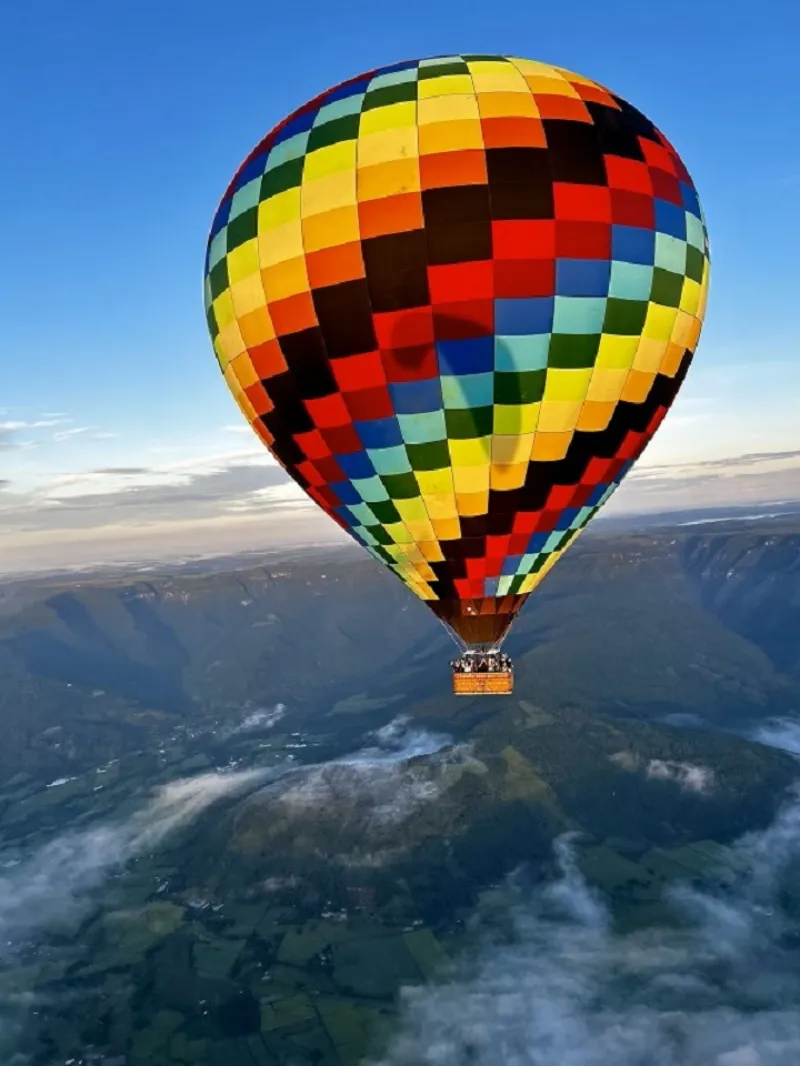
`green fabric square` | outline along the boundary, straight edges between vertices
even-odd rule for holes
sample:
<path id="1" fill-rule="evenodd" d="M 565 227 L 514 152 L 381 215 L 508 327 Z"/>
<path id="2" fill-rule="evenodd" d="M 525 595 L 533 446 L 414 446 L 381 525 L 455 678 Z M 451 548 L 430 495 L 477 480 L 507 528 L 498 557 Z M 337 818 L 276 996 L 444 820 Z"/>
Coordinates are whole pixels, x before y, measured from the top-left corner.
<path id="1" fill-rule="evenodd" d="M 451 462 L 446 439 L 429 443 L 419 444 L 410 444 L 406 446 L 409 460 L 414 471 L 421 471 L 441 470 L 449 467 Z"/>
<path id="2" fill-rule="evenodd" d="M 654 302 L 661 305 L 671 307 L 679 307 L 684 279 L 683 275 L 676 274 L 656 266 L 653 275 L 653 280 L 650 298 Z"/>
<path id="3" fill-rule="evenodd" d="M 232 198 L 228 223 L 250 208 L 257 207 L 260 199 L 261 176 L 252 180 L 236 191 Z"/>
<path id="4" fill-rule="evenodd" d="M 288 161 L 304 157 L 306 150 L 310 131 L 305 131 L 291 137 L 272 148 L 267 159 L 265 167 L 265 173 L 272 171 Z"/>
<path id="5" fill-rule="evenodd" d="M 376 108 L 407 101 L 417 101 L 417 86 L 416 81 L 392 85 L 387 85 L 374 90 L 368 89 L 363 102 L 362 113 Z"/>
<path id="6" fill-rule="evenodd" d="M 573 334 L 573 335 L 562 334 L 551 337 L 548 361 L 548 366 L 561 369 L 582 369 L 594 366 L 600 342 L 600 334 L 588 335 Z M 615 301 L 609 300 L 609 305 Z"/>
<path id="7" fill-rule="evenodd" d="M 377 524 L 376 516 L 371 508 L 366 503 L 361 503 L 356 505 L 349 505 L 347 509 L 360 525 L 367 526 Z"/>
<path id="8" fill-rule="evenodd" d="M 258 220 L 258 208 L 251 208 L 241 214 L 235 219 L 229 222 L 227 228 L 227 239 L 228 253 L 247 241 L 257 236 Z"/>
<path id="9" fill-rule="evenodd" d="M 296 187 L 301 184 L 304 164 L 304 155 L 298 158 L 289 160 L 271 170 L 266 170 L 261 183 L 261 201 L 265 200 L 272 196 Z"/>
<path id="10" fill-rule="evenodd" d="M 405 473 L 407 474 L 387 475 L 383 476 L 381 479 L 391 500 L 417 498 L 420 494 L 419 487 L 413 473 Z"/>
<path id="11" fill-rule="evenodd" d="M 206 312 L 207 323 L 212 340 L 216 339 L 219 333 L 219 328 L 216 319 L 213 307 L 209 306 Z"/>
<path id="12" fill-rule="evenodd" d="M 473 439 L 491 435 L 493 428 L 493 415 L 494 409 L 491 405 L 472 408 L 446 409 L 445 418 L 448 439 Z M 450 466 L 450 457 L 443 466 Z"/>
<path id="13" fill-rule="evenodd" d="M 434 64 L 424 66 L 420 65 L 418 76 L 420 80 L 427 79 L 436 78 L 449 75 L 469 74 L 469 68 L 463 60 L 455 59 L 443 60 Z"/>
<path id="14" fill-rule="evenodd" d="M 337 118 L 313 128 L 310 132 L 307 151 L 309 153 L 315 150 L 348 140 L 355 140 L 358 135 L 360 113 Z"/>
<path id="15" fill-rule="evenodd" d="M 401 519 L 399 513 L 391 500 L 379 501 L 371 503 L 370 508 L 374 514 L 378 522 L 384 525 L 400 521 Z"/>
<path id="16" fill-rule="evenodd" d="M 606 316 L 603 325 L 603 332 L 607 334 L 633 336 L 640 334 L 643 328 L 648 309 L 648 301 L 623 300 L 610 297 L 607 302 Z"/>
<path id="17" fill-rule="evenodd" d="M 702 251 L 691 245 L 687 245 L 686 276 L 699 283 L 702 282 L 705 261 L 705 257 Z"/>
<path id="18" fill-rule="evenodd" d="M 227 252 L 227 236 L 226 231 L 227 227 L 223 227 L 214 237 L 209 244 L 208 255 L 208 269 L 210 269 L 226 256 Z"/>
<path id="19" fill-rule="evenodd" d="M 380 526 L 376 526 L 371 529 L 372 534 L 378 545 L 389 545 L 394 543 L 390 535 Z M 387 553 L 377 551 L 386 562 L 394 562 L 393 557 Z"/>
<path id="20" fill-rule="evenodd" d="M 417 69 L 413 67 L 403 70 L 377 75 L 370 81 L 367 92 L 372 92 L 380 88 L 387 86 L 417 81 Z"/>
<path id="21" fill-rule="evenodd" d="M 358 114 L 362 108 L 364 94 L 360 93 L 329 103 L 320 108 L 314 120 L 314 127 L 318 127 L 345 116 Z"/>
<path id="22" fill-rule="evenodd" d="M 546 375 L 546 370 L 515 373 L 495 373 L 495 403 L 501 405 L 515 405 L 540 401 L 543 395 Z"/>
<path id="23" fill-rule="evenodd" d="M 593 335 L 602 331 L 606 308 L 606 297 L 573 297 L 556 295 L 555 300 L 552 334 L 574 334 Z"/>
<path id="24" fill-rule="evenodd" d="M 213 267 L 208 275 L 212 299 L 214 299 L 228 287 L 229 283 L 227 264 L 227 259 L 223 259 Z"/>

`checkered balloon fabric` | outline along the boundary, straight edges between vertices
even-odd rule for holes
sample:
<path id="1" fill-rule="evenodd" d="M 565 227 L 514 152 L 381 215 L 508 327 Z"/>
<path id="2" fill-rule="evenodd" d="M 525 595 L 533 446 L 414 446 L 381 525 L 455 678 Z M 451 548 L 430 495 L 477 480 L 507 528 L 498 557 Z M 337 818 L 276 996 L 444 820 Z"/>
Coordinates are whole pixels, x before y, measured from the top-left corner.
<path id="1" fill-rule="evenodd" d="M 396 64 L 347 81 L 303 106 L 268 134 L 241 166 L 217 210 L 207 248 L 205 300 L 214 348 L 228 385 L 255 432 L 304 491 L 378 560 L 390 568 L 468 644 L 495 644 L 536 585 L 619 484 L 660 424 L 681 385 L 699 338 L 710 274 L 707 235 L 695 188 L 685 167 L 667 139 L 636 108 L 590 79 L 535 61 L 486 55 L 458 55 Z"/>

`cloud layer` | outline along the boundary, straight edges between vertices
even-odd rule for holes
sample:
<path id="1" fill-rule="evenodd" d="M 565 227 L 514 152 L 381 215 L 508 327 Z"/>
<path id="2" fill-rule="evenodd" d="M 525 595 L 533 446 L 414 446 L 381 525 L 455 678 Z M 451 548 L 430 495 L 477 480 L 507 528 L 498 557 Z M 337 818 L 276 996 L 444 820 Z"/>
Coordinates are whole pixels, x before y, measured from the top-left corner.
<path id="1" fill-rule="evenodd" d="M 800 1060 L 800 964 L 791 947 L 792 920 L 781 908 L 781 890 L 800 853 L 800 798 L 794 797 L 767 831 L 744 838 L 734 851 L 745 873 L 733 893 L 716 895 L 684 888 L 673 893 L 670 903 L 677 925 L 623 936 L 613 933 L 611 912 L 580 876 L 569 838 L 557 842 L 560 879 L 542 891 L 511 891 L 510 930 L 487 939 L 473 955 L 456 965 L 438 986 L 406 991 L 400 1030 L 377 1066 L 651 1066 L 795 1066 Z"/>

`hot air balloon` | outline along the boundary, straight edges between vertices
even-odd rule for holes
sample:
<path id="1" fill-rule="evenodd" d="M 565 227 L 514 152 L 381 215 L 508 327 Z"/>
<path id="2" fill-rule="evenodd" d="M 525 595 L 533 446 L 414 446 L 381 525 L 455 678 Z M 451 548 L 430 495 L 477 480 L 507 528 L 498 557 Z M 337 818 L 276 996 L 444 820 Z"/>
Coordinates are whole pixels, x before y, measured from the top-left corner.
<path id="1" fill-rule="evenodd" d="M 516 614 L 537 585 L 614 491 L 656 431 L 684 380 L 701 332 L 709 275 L 707 232 L 694 184 L 673 146 L 647 118 L 618 95 L 585 77 L 540 62 L 495 55 L 456 55 L 397 63 L 347 80 L 302 106 L 267 134 L 241 165 L 217 209 L 206 250 L 205 303 L 213 345 L 226 381 L 252 428 L 286 471 L 324 511 L 429 606 L 460 646 L 453 677 L 456 692 L 511 691 L 514 675 L 500 647 Z"/>

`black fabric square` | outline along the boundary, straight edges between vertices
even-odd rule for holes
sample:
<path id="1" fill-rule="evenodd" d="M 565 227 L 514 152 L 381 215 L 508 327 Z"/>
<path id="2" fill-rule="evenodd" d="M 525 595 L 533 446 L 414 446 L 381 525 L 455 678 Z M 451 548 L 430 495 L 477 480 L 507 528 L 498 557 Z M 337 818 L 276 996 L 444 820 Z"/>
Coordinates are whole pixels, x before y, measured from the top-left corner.
<path id="1" fill-rule="evenodd" d="M 429 230 L 427 236 L 427 252 L 428 260 L 431 265 L 443 265 L 481 260 L 488 260 L 492 258 L 492 241 L 491 224 L 488 220 L 480 223 L 464 224 L 455 223 L 447 227 Z"/>
<path id="2" fill-rule="evenodd" d="M 321 330 L 317 326 L 281 337 L 280 344 L 290 372 L 296 384 L 298 393 L 302 399 L 316 399 L 338 392 L 338 385 L 331 370 Z"/>
<path id="3" fill-rule="evenodd" d="M 268 379 L 264 386 L 270 398 L 275 406 L 274 410 L 265 415 L 263 420 L 268 429 L 277 438 L 284 435 L 293 435 L 311 431 L 316 427 L 303 402 L 293 375 L 289 370 Z M 280 344 L 283 351 L 284 337 Z"/>
<path id="4" fill-rule="evenodd" d="M 597 131 L 594 127 L 586 123 L 560 119 L 544 119 L 543 124 L 549 152 L 553 181 L 586 184 L 605 185 L 607 180 L 603 156 Z"/>
<path id="5" fill-rule="evenodd" d="M 429 295 L 427 274 L 428 258 L 425 233 L 421 229 L 371 238 L 361 241 L 372 311 L 377 313 L 396 311 L 429 305 Z"/>
<path id="6" fill-rule="evenodd" d="M 605 154 L 613 155 L 637 161 L 644 161 L 644 154 L 639 143 L 636 130 L 622 112 L 597 102 L 588 102 L 586 106 L 593 120 L 601 151 Z"/>
<path id="7" fill-rule="evenodd" d="M 485 185 L 472 185 L 422 190 L 422 202 L 426 231 L 448 228 L 455 225 L 488 222 L 491 217 L 489 193 Z"/>
<path id="8" fill-rule="evenodd" d="M 366 279 L 357 279 L 330 286 L 312 290 L 312 298 L 328 356 L 332 359 L 373 351 L 377 346 L 373 325 L 369 287 Z"/>

